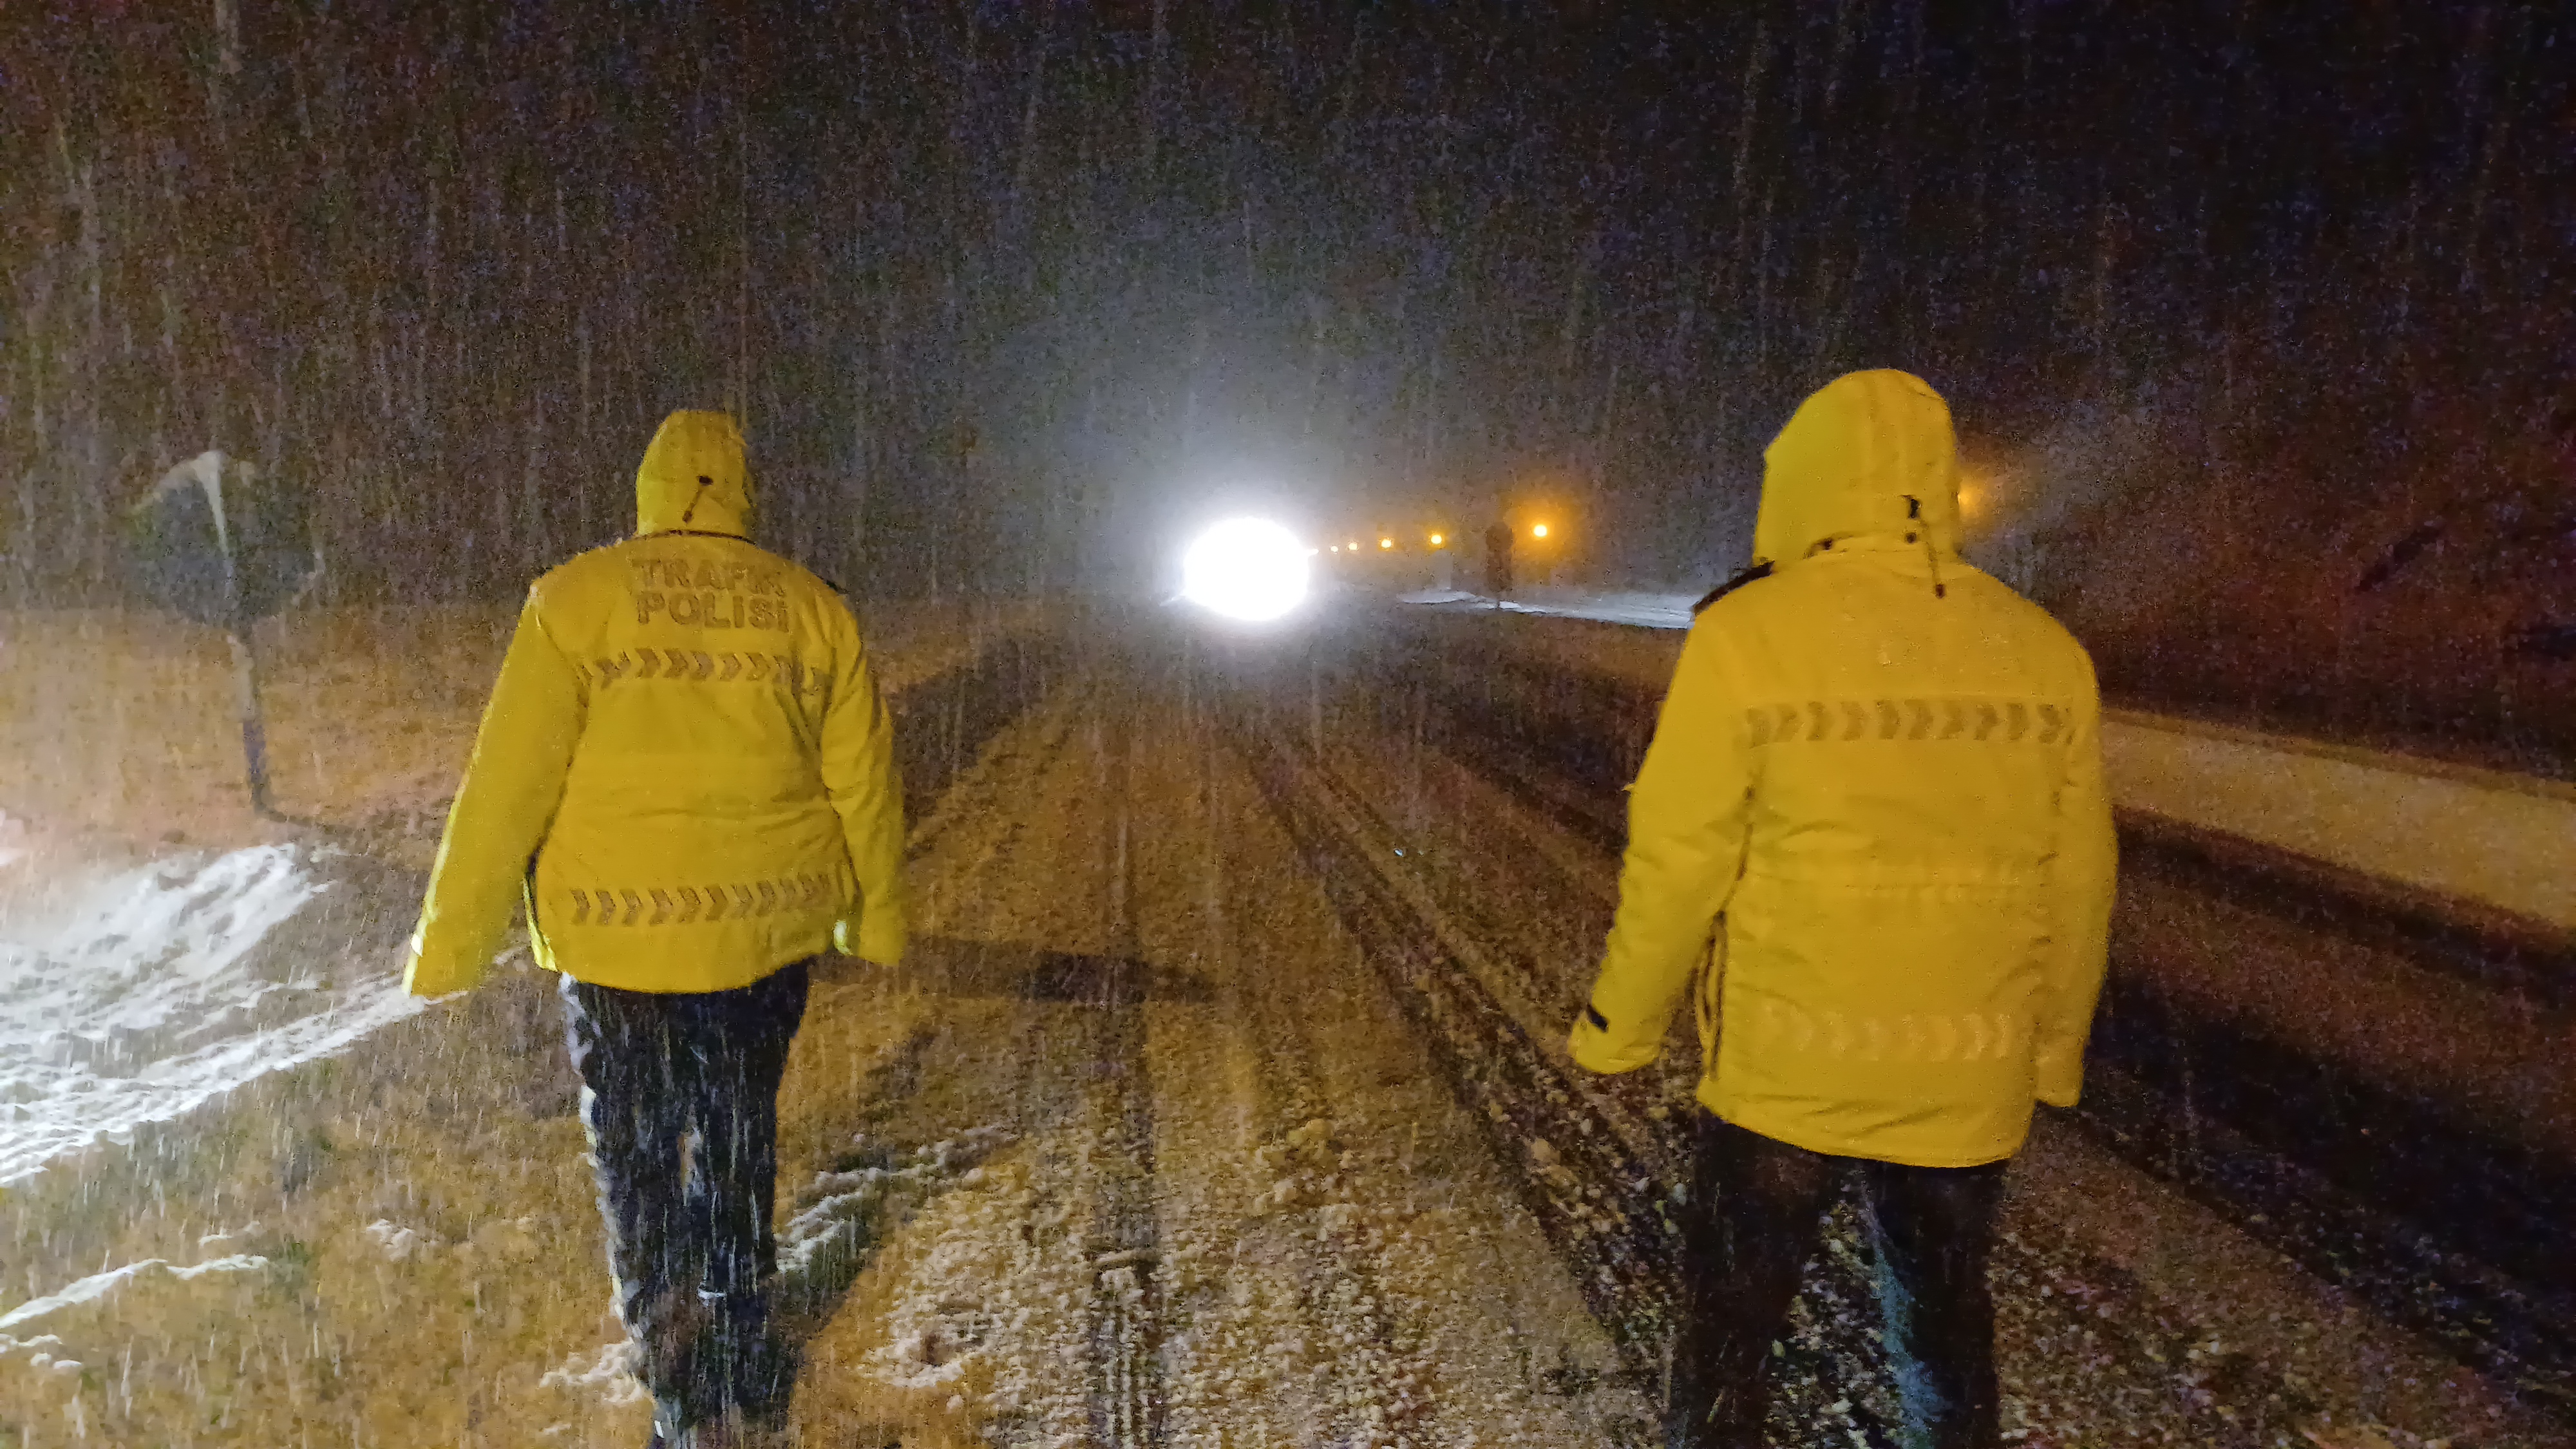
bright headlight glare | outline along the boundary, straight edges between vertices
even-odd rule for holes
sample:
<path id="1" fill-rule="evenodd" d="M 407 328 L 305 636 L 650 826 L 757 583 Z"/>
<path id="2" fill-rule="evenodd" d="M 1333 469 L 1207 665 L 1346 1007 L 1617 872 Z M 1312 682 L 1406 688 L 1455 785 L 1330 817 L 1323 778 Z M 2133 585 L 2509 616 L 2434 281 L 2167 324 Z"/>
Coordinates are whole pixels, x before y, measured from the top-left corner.
<path id="1" fill-rule="evenodd" d="M 1199 535 L 1188 547 L 1182 559 L 1182 596 L 1228 618 L 1254 622 L 1276 619 L 1297 607 L 1308 589 L 1310 550 L 1284 527 L 1264 519 L 1238 518 L 1217 524 Z"/>

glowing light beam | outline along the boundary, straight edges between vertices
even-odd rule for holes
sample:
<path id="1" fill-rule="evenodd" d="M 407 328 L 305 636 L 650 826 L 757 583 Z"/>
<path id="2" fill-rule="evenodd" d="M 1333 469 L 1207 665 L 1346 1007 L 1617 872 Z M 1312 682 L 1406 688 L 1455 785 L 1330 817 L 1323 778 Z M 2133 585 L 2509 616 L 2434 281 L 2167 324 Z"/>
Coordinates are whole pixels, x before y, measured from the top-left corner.
<path id="1" fill-rule="evenodd" d="M 1239 517 L 1212 526 L 1191 542 L 1182 558 L 1182 597 L 1225 617 L 1248 622 L 1264 622 L 1281 617 L 1296 608 L 1308 593 L 1310 549 L 1283 526 L 1265 519 Z"/>

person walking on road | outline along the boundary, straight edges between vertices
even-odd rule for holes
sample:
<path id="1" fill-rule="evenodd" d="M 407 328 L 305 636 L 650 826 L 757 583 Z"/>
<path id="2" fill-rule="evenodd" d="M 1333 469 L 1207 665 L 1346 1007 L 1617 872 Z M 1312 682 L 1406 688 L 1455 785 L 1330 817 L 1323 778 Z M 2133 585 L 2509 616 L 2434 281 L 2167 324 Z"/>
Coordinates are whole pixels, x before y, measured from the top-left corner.
<path id="1" fill-rule="evenodd" d="M 2007 1163 L 2026 1138 L 2035 1101 L 2073 1106 L 2104 965 L 2116 852 L 2100 757 L 2098 688 L 2087 654 L 2048 614 L 1960 558 L 1954 431 L 1945 401 L 1909 373 L 1876 370 L 1842 377 L 1804 401 L 1768 449 L 1751 569 L 1701 603 L 1633 792 L 1619 903 L 1598 980 L 1569 1043 L 1576 1063 L 1596 1073 L 1629 1072 L 1657 1060 L 1673 1017 L 1692 990 L 1703 1049 L 1693 1173 L 1681 1219 L 1685 1305 L 1668 1380 L 1668 1442 L 1680 1449 L 1738 1449 L 1763 1443 L 1764 1365 L 1841 1180 L 1855 1176 L 1879 1258 L 1886 1330 L 1913 1436 L 1937 1449 L 1991 1449 L 2000 1442 L 1987 1262 Z"/>
<path id="2" fill-rule="evenodd" d="M 579 1073 L 620 1315 L 639 1347 L 640 1377 L 656 1398 L 655 1445 L 705 1448 L 774 1442 L 784 1433 L 795 1360 L 770 1323 L 778 1088 L 807 997 L 809 962 L 830 947 L 891 966 L 904 952 L 903 821 L 890 726 L 854 615 L 830 585 L 746 539 L 752 500 L 741 435 L 725 413 L 682 410 L 662 423 L 637 473 L 637 535 L 557 567 L 530 589 L 448 821 L 408 959 L 405 988 L 425 997 L 468 989 L 482 979 L 523 899 L 536 962 L 560 974 L 571 1060 Z"/>

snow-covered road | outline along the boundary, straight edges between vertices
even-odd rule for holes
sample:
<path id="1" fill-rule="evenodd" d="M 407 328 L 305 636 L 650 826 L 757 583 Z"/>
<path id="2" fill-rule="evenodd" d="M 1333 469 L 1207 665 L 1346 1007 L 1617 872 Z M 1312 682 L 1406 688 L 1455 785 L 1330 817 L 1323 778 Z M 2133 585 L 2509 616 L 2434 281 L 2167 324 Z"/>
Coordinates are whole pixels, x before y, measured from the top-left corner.
<path id="1" fill-rule="evenodd" d="M 900 972 L 841 962 L 821 972 L 782 1100 L 781 1193 L 791 1301 L 810 1340 L 796 1410 L 811 1443 L 963 1445 L 1640 1445 L 1648 1442 L 1671 1288 L 1659 1205 L 1677 1177 L 1697 1050 L 1679 1027 L 1663 1062 L 1629 1079 L 1588 1078 L 1562 1056 L 1616 889 L 1620 772 L 1636 723 L 1572 675 L 1349 617 L 1267 640 L 1196 633 L 1177 620 L 1114 616 L 919 701 L 907 717 L 920 949 Z M 0 1421 L 27 1442 L 298 1443 L 631 1445 L 645 1422 L 606 1303 L 596 1218 L 546 982 L 512 970 L 485 990 L 380 1031 L 366 1053 L 269 1076 L 173 1125 L 23 1184 L 0 1219 L 0 1312 L 88 1282 L 0 1340 Z M 2094 1123 L 2049 1115 L 2016 1169 L 1996 1279 L 2011 1422 L 2029 1444 L 2576 1445 L 2489 1346 L 2452 1348 L 2360 1286 L 2325 1279 L 2202 1167 L 2167 1163 L 2152 1032 L 2097 1076 L 2146 1145 L 2134 1153 Z M 1842 1216 L 1784 1343 L 1778 1444 L 1889 1444 L 1894 1410 L 1875 1325 L 1867 1238 Z M 2158 1008 L 2236 996 L 2223 972 L 2170 965 L 2174 939 L 2254 942 L 2282 973 L 2311 969 L 2289 927 L 2176 878 L 2149 880 L 2140 956 Z M 2265 1158 L 2214 1107 L 2203 1130 L 2212 1162 Z M 2372 958 L 2362 969 L 2388 993 L 2420 989 L 2415 966 Z M 2283 1216 L 2341 1210 L 2331 1193 L 2278 1196 Z"/>

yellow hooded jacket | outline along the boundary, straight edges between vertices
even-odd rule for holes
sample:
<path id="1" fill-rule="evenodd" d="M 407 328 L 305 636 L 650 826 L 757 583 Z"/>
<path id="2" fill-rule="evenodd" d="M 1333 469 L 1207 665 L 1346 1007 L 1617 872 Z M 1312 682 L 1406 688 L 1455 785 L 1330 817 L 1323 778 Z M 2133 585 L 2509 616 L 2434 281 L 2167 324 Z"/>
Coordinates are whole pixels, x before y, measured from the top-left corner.
<path id="1" fill-rule="evenodd" d="M 2034 1099 L 2072 1106 L 2104 965 L 2116 850 L 2100 765 L 2098 686 L 2084 650 L 2042 610 L 1961 560 L 1954 433 L 1944 400 L 1911 374 L 1873 370 L 1842 377 L 1805 401 L 1768 449 L 1754 560 L 1773 570 L 1707 605 L 1690 633 L 1632 796 L 1620 901 L 1599 978 L 1570 1046 L 1586 1069 L 1622 1073 L 1655 1060 L 1683 996 L 1695 983 L 1706 1064 L 1697 1098 L 1721 1119 L 1814 1151 L 1922 1166 L 1967 1166 L 2009 1157 L 2025 1139 Z"/>
<path id="2" fill-rule="evenodd" d="M 726 414 L 682 410 L 662 423 L 637 473 L 637 537 L 575 557 L 531 588 L 446 828 L 406 967 L 406 988 L 430 996 L 476 985 L 503 940 L 515 901 L 525 900 L 538 963 L 589 983 L 650 993 L 707 992 L 744 986 L 832 944 L 882 964 L 899 960 L 907 934 L 900 876 L 904 829 L 890 727 L 852 611 L 827 584 L 743 537 L 751 502 L 742 439 Z"/>

